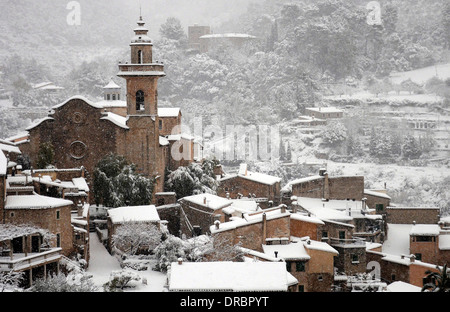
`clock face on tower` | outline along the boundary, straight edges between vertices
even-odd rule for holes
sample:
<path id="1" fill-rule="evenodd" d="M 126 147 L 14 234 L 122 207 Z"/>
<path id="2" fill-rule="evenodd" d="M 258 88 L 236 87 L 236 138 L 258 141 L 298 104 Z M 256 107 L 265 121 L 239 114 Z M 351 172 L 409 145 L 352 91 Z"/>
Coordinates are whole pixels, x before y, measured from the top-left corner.
<path id="1" fill-rule="evenodd" d="M 72 158 L 77 159 L 81 159 L 85 156 L 87 151 L 87 147 L 86 144 L 80 141 L 75 141 L 71 143 L 70 148 L 70 154 Z"/>

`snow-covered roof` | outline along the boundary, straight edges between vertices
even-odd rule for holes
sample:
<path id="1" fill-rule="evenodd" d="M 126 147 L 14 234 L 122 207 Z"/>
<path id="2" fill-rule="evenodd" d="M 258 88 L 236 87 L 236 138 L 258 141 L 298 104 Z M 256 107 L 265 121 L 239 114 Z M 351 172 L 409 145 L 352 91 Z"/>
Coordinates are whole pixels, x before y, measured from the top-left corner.
<path id="1" fill-rule="evenodd" d="M 7 173 L 7 159 L 3 152 L 0 151 L 0 175 L 6 175 Z"/>
<path id="2" fill-rule="evenodd" d="M 388 199 L 391 199 L 391 197 L 384 193 L 377 191 L 370 190 L 368 189 L 364 189 L 364 194 L 369 195 L 380 197 Z"/>
<path id="3" fill-rule="evenodd" d="M 436 224 L 417 224 L 412 226 L 409 234 L 411 235 L 418 236 L 435 236 L 439 235 L 440 231 L 440 226 Z"/>
<path id="4" fill-rule="evenodd" d="M 125 222 L 149 222 L 160 221 L 160 218 L 155 206 L 153 205 L 144 205 L 140 206 L 129 206 L 114 208 L 108 210 L 108 214 L 112 222 L 113 223 L 117 224 Z"/>
<path id="5" fill-rule="evenodd" d="M 44 209 L 55 208 L 72 205 L 73 203 L 72 201 L 64 199 L 50 197 L 44 196 L 37 194 L 31 195 L 11 195 L 7 196 L 6 201 L 5 209 Z"/>
<path id="6" fill-rule="evenodd" d="M 28 131 L 36 127 L 45 121 L 50 120 L 54 120 L 54 118 L 50 117 L 45 117 L 43 118 L 38 120 L 31 125 L 26 128 L 27 129 L 24 129 Z"/>
<path id="7" fill-rule="evenodd" d="M 126 125 L 127 119 L 127 118 L 111 112 L 106 112 L 103 117 L 99 118 L 103 120 L 108 120 L 120 127 L 125 129 L 129 129 L 130 128 Z"/>
<path id="8" fill-rule="evenodd" d="M 72 181 L 75 186 L 76 187 L 81 191 L 89 192 L 89 186 L 87 184 L 86 179 L 82 177 L 77 177 L 79 178 L 73 178 Z"/>
<path id="9" fill-rule="evenodd" d="M 158 107 L 158 116 L 161 117 L 178 117 L 180 112 L 180 108 L 170 107 Z"/>
<path id="10" fill-rule="evenodd" d="M 252 199 L 248 198 L 242 198 L 240 199 L 230 199 L 231 203 L 233 204 L 229 207 L 240 213 L 245 213 L 256 212 L 258 209 L 258 205 L 256 201 Z"/>
<path id="11" fill-rule="evenodd" d="M 292 185 L 311 181 L 319 179 L 323 179 L 324 177 L 319 175 L 315 175 L 313 176 L 312 176 L 296 179 L 289 182 L 280 190 L 283 192 L 292 192 Z"/>
<path id="12" fill-rule="evenodd" d="M 330 113 L 334 113 L 343 112 L 342 110 L 338 109 L 335 107 L 309 107 L 304 109 L 317 112 Z"/>
<path id="13" fill-rule="evenodd" d="M 52 107 L 52 109 L 56 109 L 61 107 L 63 106 L 72 100 L 81 100 L 88 104 L 89 105 L 95 108 L 102 108 L 102 107 L 84 97 L 85 96 L 77 95 L 70 98 L 63 102 Z"/>
<path id="14" fill-rule="evenodd" d="M 12 153 L 21 154 L 21 152 L 19 148 L 15 145 L 10 142 L 6 143 L 1 143 L 0 141 L 0 150 L 5 152 L 8 153 Z"/>
<path id="15" fill-rule="evenodd" d="M 234 217 L 230 218 L 230 221 L 218 224 L 219 229 L 215 224 L 210 226 L 210 232 L 214 234 L 215 233 L 221 232 L 234 229 L 240 227 L 262 222 L 263 216 L 264 213 L 266 220 L 270 220 L 285 217 L 289 217 L 290 213 L 289 211 L 285 210 L 279 207 L 271 208 L 252 213 L 244 213 L 243 217 Z"/>
<path id="16" fill-rule="evenodd" d="M 202 194 L 200 194 L 189 196 L 183 197 L 182 199 L 183 201 L 187 201 L 198 205 L 209 208 L 213 210 L 217 210 L 226 207 L 231 206 L 232 202 L 228 199 L 212 194 L 206 193 Z"/>
<path id="17" fill-rule="evenodd" d="M 275 256 L 275 252 L 277 252 L 277 257 L 281 259 L 288 260 L 308 260 L 311 258 L 305 249 L 302 243 L 288 243 L 290 244 L 268 245 L 262 245 L 263 250 L 266 254 L 271 256 Z"/>
<path id="18" fill-rule="evenodd" d="M 253 262 L 247 261 L 245 262 L 184 262 L 180 264 L 173 262 L 170 267 L 169 284 L 169 291 L 287 291 L 288 286 L 298 282 L 290 273 L 286 271 L 286 266 L 284 262 Z"/>
<path id="19" fill-rule="evenodd" d="M 402 281 L 396 281 L 392 283 L 391 282 L 388 286 L 387 284 L 387 291 L 390 292 L 421 292 L 421 287 L 416 286 Z"/>
<path id="20" fill-rule="evenodd" d="M 304 237 L 306 238 L 300 238 L 300 240 L 303 244 L 306 249 L 316 250 L 330 253 L 335 254 L 339 254 L 339 252 L 327 243 L 309 239 L 309 237 Z M 295 238 L 291 239 L 294 241 L 299 241 Z"/>
<path id="21" fill-rule="evenodd" d="M 94 103 L 98 106 L 103 108 L 116 107 L 127 107 L 127 103 L 126 101 L 118 100 L 104 100 Z"/>
<path id="22" fill-rule="evenodd" d="M 356 201 L 334 200 L 325 201 L 319 198 L 297 197 L 296 203 L 305 210 L 318 218 L 322 220 L 326 219 L 331 220 L 342 222 L 354 220 L 352 216 L 354 211 L 360 211 L 361 207 L 361 201 Z M 352 215 L 348 215 L 347 207 L 350 207 Z"/>
<path id="23" fill-rule="evenodd" d="M 236 33 L 226 33 L 222 34 L 209 34 L 198 37 L 201 39 L 227 38 L 248 38 L 253 39 L 257 37 L 248 34 Z"/>
<path id="24" fill-rule="evenodd" d="M 297 213 L 292 213 L 290 216 L 291 219 L 297 220 L 305 222 L 319 224 L 324 225 L 325 223 L 320 219 L 316 217 L 312 216 L 305 215 L 299 212 L 295 212 Z"/>
<path id="25" fill-rule="evenodd" d="M 118 89 L 122 88 L 118 85 L 111 79 L 109 83 L 105 86 L 104 85 L 103 89 Z"/>
<path id="26" fill-rule="evenodd" d="M 220 179 L 219 180 L 219 181 L 223 181 L 234 178 L 238 177 L 253 181 L 264 184 L 268 185 L 272 185 L 276 183 L 281 182 L 281 178 L 265 174 L 256 172 L 246 171 L 246 174 L 242 174 L 240 173 L 231 175 L 227 175 Z"/>

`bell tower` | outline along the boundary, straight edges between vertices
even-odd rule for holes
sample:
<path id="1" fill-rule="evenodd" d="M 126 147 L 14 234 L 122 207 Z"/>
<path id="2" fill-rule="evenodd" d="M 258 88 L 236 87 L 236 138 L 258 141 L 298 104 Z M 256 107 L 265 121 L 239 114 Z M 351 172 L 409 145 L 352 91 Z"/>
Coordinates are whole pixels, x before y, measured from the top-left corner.
<path id="1" fill-rule="evenodd" d="M 148 116 L 157 117 L 157 84 L 158 78 L 165 76 L 163 64 L 157 63 L 153 63 L 152 56 L 152 42 L 149 36 L 147 35 L 148 31 L 141 16 L 137 23 L 139 25 L 134 30 L 135 35 L 133 36 L 130 44 L 131 50 L 131 63 L 119 64 L 119 71 L 118 76 L 126 79 L 126 86 L 127 114 L 129 117 L 138 116 Z"/>

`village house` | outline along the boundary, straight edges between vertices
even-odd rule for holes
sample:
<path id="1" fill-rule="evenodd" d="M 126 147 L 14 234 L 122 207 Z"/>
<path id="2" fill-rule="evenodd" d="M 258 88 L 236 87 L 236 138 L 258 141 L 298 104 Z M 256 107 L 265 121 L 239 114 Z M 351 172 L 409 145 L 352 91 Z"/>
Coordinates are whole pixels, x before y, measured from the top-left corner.
<path id="1" fill-rule="evenodd" d="M 334 107 L 307 107 L 309 108 L 305 108 L 305 111 L 306 115 L 316 118 L 321 119 L 331 119 L 342 118 L 343 116 L 343 111 Z"/>
<path id="2" fill-rule="evenodd" d="M 185 235 L 187 237 L 197 236 L 203 234 L 209 233 L 210 226 L 217 220 L 224 222 L 225 220 L 225 216 L 222 210 L 230 206 L 232 202 L 225 198 L 211 194 L 206 193 L 183 197 L 179 201 L 181 211 L 180 230 L 181 235 Z"/>
<path id="3" fill-rule="evenodd" d="M 167 280 L 167 291 L 190 292 L 226 291 L 231 292 L 283 292 L 294 291 L 298 282 L 292 274 L 286 271 L 286 266 L 284 262 L 256 262 L 252 261 L 236 262 L 218 261 L 220 262 L 184 262 L 181 258 L 179 261 L 171 263 Z"/>
<path id="4" fill-rule="evenodd" d="M 258 198 L 261 203 L 263 207 L 263 202 L 267 202 L 264 207 L 277 206 L 280 202 L 280 188 L 281 178 L 276 177 L 256 172 L 249 171 L 246 164 L 241 164 L 240 167 L 239 172 L 236 174 L 225 175 L 219 179 L 219 187 L 217 193 L 219 196 L 232 198 L 249 197 Z"/>
<path id="5" fill-rule="evenodd" d="M 46 233 L 38 228 L 28 226 L 8 224 L 0 224 L 0 274 L 10 271 L 23 273 L 20 287 L 29 288 L 35 279 L 44 278 L 52 274 L 56 274 L 60 271 L 59 262 L 62 257 L 61 253 L 62 249 L 46 242 Z"/>
<path id="6" fill-rule="evenodd" d="M 157 210 L 154 205 L 145 205 L 141 206 L 128 206 L 124 207 L 112 208 L 107 210 L 108 215 L 107 222 L 108 235 L 107 248 L 111 254 L 119 246 L 115 246 L 113 239 L 113 237 L 117 232 L 118 228 L 127 223 L 132 223 L 137 222 L 151 225 L 155 225 L 158 230 L 161 231 L 161 221 Z M 153 247 L 151 246 L 145 246 L 146 249 Z M 126 250 L 119 250 L 122 252 L 126 252 Z M 140 252 L 145 252 L 145 250 L 141 250 Z"/>

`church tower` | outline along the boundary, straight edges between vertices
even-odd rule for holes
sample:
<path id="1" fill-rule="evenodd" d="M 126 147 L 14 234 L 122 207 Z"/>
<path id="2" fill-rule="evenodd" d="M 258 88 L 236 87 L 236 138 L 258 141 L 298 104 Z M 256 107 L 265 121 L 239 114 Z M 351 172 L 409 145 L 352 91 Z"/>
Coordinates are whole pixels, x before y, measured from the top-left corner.
<path id="1" fill-rule="evenodd" d="M 138 172 L 148 176 L 156 177 L 156 182 L 155 191 L 162 191 L 163 185 L 163 180 L 166 164 L 166 157 L 164 157 L 164 152 L 159 143 L 159 133 L 158 122 L 159 124 L 157 97 L 157 83 L 159 78 L 165 76 L 164 67 L 161 63 L 154 63 L 152 59 L 152 41 L 147 34 L 148 30 L 141 16 L 134 31 L 135 35 L 133 36 L 130 44 L 131 50 L 131 63 L 119 64 L 119 73 L 116 75 L 126 80 L 126 101 L 127 105 L 126 120 L 126 124 L 128 128 L 123 141 L 120 145 L 118 153 L 126 156 L 129 161 L 135 164 Z"/>
<path id="2" fill-rule="evenodd" d="M 130 45 L 131 49 L 131 63 L 119 64 L 119 71 L 118 76 L 126 79 L 126 84 L 127 92 L 126 96 L 127 104 L 127 115 L 131 117 L 136 116 L 148 116 L 157 117 L 157 84 L 158 78 L 165 76 L 163 64 L 157 63 L 153 63 L 152 56 L 152 41 L 147 34 L 149 29 L 146 28 L 141 16 L 137 23 L 138 27 L 134 29 L 135 34 L 132 38 Z"/>

